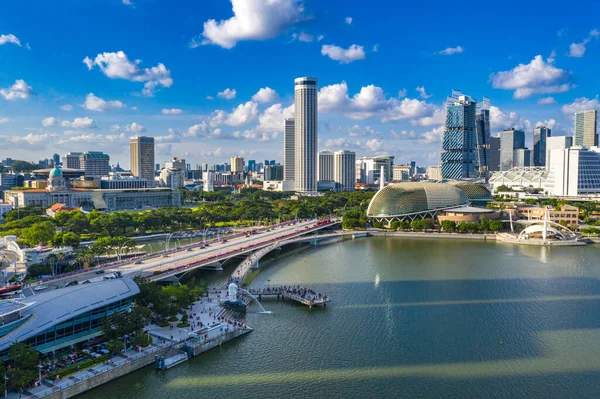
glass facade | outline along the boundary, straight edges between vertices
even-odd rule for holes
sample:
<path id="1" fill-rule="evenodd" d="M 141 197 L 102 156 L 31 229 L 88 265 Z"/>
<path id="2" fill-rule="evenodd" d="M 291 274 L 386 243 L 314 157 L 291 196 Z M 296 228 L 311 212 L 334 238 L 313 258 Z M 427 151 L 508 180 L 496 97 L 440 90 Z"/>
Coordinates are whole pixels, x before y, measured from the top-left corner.
<path id="1" fill-rule="evenodd" d="M 476 145 L 477 141 L 476 136 L 476 103 L 472 98 L 454 90 L 452 96 L 448 98 L 447 104 L 446 127 L 444 133 L 442 144 L 441 159 L 441 174 L 443 179 L 461 179 L 478 177 L 478 163 Z"/>

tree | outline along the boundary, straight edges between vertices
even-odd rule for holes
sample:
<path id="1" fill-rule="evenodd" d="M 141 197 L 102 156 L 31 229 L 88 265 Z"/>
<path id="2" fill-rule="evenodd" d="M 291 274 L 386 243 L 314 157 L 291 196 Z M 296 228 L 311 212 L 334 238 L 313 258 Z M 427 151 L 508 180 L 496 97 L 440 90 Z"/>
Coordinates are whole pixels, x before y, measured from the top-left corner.
<path id="1" fill-rule="evenodd" d="M 468 231 L 469 227 L 469 223 L 464 221 L 461 221 L 458 225 L 457 227 L 460 232 L 464 232 Z"/>
<path id="2" fill-rule="evenodd" d="M 499 220 L 491 220 L 489 224 L 489 228 L 491 231 L 496 232 L 502 229 L 502 222 Z"/>
<path id="3" fill-rule="evenodd" d="M 12 360 L 13 366 L 8 372 L 9 384 L 14 388 L 18 389 L 30 387 L 36 379 L 38 374 L 37 367 L 39 363 L 39 353 L 33 349 L 30 345 L 20 342 L 16 342 L 9 348 L 8 357 Z"/>
<path id="4" fill-rule="evenodd" d="M 51 266 L 49 264 L 45 263 L 39 263 L 37 264 L 33 264 L 27 267 L 27 273 L 26 278 L 28 279 L 33 278 L 37 278 L 41 276 L 50 275 L 52 272 Z"/>
<path id="5" fill-rule="evenodd" d="M 41 244 L 46 244 L 51 241 L 54 236 L 56 229 L 55 225 L 49 221 L 42 222 L 36 223 L 29 228 L 25 229 L 22 234 L 22 238 L 31 246 L 35 246 Z"/>
<path id="6" fill-rule="evenodd" d="M 61 242 L 63 246 L 70 246 L 74 248 L 78 248 L 80 241 L 80 237 L 79 235 L 72 232 L 67 232 L 62 235 L 62 242 Z"/>
<path id="7" fill-rule="evenodd" d="M 390 227 L 391 229 L 396 230 L 400 228 L 401 224 L 401 222 L 396 220 L 392 222 L 391 221 Z"/>
<path id="8" fill-rule="evenodd" d="M 456 223 L 452 221 L 448 220 L 445 220 L 441 222 L 441 227 L 443 231 L 454 232 L 456 229 Z"/>
<path id="9" fill-rule="evenodd" d="M 412 229 L 416 230 L 417 231 L 422 229 L 423 223 L 421 219 L 416 219 L 412 221 L 411 224 Z"/>

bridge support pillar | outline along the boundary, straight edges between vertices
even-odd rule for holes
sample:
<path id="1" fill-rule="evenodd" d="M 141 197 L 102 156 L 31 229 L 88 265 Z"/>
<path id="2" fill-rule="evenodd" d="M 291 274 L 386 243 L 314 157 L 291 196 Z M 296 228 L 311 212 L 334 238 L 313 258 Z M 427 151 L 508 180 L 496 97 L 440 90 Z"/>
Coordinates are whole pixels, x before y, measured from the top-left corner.
<path id="1" fill-rule="evenodd" d="M 316 246 L 317 244 L 317 239 L 314 239 L 310 241 L 311 245 Z"/>
<path id="2" fill-rule="evenodd" d="M 212 263 L 206 267 L 206 268 L 217 271 L 223 271 L 222 264 L 222 263 L 218 261 L 214 261 L 216 262 Z"/>
<path id="3" fill-rule="evenodd" d="M 254 269 L 258 269 L 259 267 L 259 261 L 257 260 L 252 266 L 251 268 Z"/>

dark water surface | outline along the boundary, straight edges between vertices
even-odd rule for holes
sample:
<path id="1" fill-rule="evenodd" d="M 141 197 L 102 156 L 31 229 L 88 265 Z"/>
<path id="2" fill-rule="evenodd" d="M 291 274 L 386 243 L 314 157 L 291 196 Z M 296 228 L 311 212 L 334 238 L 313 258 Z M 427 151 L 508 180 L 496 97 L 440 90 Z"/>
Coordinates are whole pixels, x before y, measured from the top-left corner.
<path id="1" fill-rule="evenodd" d="M 365 238 L 274 255 L 262 263 L 252 286 L 287 284 L 305 285 L 334 298 L 326 309 L 310 309 L 288 302 L 266 300 L 262 303 L 272 314 L 248 313 L 245 321 L 255 329 L 251 334 L 217 348 L 165 372 L 148 367 L 85 394 L 80 398 L 119 398 L 126 399 L 159 398 L 402 398 L 600 398 L 600 247 L 549 248 L 480 242 L 393 238 Z M 221 272 L 202 272 L 201 277 L 212 283 L 225 280 L 233 265 Z"/>

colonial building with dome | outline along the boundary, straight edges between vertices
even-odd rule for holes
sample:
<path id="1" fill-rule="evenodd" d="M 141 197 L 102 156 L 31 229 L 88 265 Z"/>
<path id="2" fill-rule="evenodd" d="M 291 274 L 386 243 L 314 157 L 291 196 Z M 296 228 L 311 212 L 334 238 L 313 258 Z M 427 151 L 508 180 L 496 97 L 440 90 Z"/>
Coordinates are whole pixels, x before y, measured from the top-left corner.
<path id="1" fill-rule="evenodd" d="M 97 189 L 75 188 L 69 187 L 60 167 L 56 167 L 49 171 L 47 189 L 21 189 L 5 190 L 4 195 L 5 202 L 12 204 L 13 208 L 22 208 L 28 206 L 36 206 L 49 207 L 54 204 L 63 204 L 67 207 L 80 208 L 87 210 L 94 209 L 108 211 L 124 210 L 145 209 L 180 205 L 180 191 L 167 188 L 115 189 Z"/>

